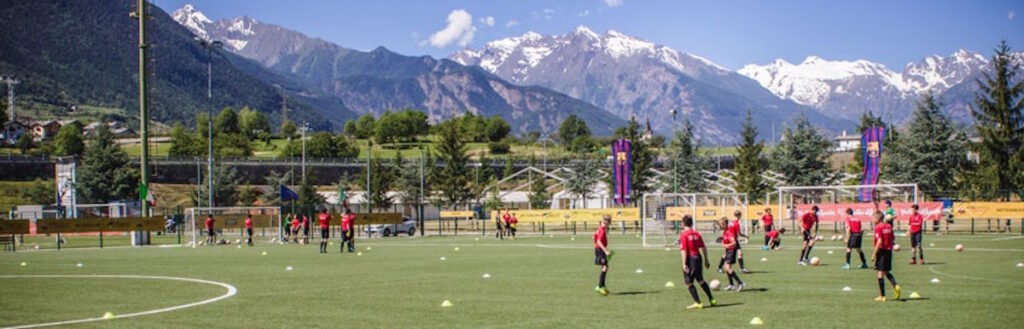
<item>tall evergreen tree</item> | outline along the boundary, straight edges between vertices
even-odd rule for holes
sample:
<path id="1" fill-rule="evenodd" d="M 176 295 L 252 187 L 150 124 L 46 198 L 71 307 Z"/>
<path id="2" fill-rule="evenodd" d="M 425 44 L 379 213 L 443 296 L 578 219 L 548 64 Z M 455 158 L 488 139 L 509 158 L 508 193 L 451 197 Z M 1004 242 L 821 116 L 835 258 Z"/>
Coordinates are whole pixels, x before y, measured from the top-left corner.
<path id="1" fill-rule="evenodd" d="M 670 190 L 681 192 L 704 192 L 707 188 L 707 184 L 703 177 L 702 171 L 706 169 L 708 164 L 706 160 L 701 154 L 697 143 L 694 139 L 694 128 L 689 120 L 685 120 L 682 129 L 676 131 L 667 149 L 668 157 L 668 164 L 667 170 L 673 173 L 669 179 L 672 180 L 666 183 Z"/>
<path id="2" fill-rule="evenodd" d="M 421 160 L 408 161 L 404 161 L 398 158 L 395 164 L 398 169 L 398 176 L 396 182 L 396 188 L 403 202 L 407 205 L 420 205 L 424 200 L 421 199 L 421 191 L 426 192 L 424 191 L 430 187 L 425 185 L 427 180 L 423 179 L 424 189 L 421 190 Z"/>
<path id="3" fill-rule="evenodd" d="M 888 146 L 888 155 L 882 159 L 882 169 L 892 182 L 916 182 L 922 191 L 933 196 L 948 196 L 957 191 L 957 177 L 965 165 L 967 149 L 963 135 L 957 133 L 950 120 L 943 114 L 942 106 L 929 91 L 920 100 L 904 133 Z"/>
<path id="4" fill-rule="evenodd" d="M 394 199 L 387 194 L 395 187 L 397 178 L 395 172 L 396 166 L 387 166 L 379 156 L 371 159 L 369 164 L 370 174 L 370 178 L 369 195 L 373 208 L 381 210 L 389 209 L 394 203 Z M 361 187 L 367 189 L 366 182 L 361 180 Z M 404 162 L 400 155 L 395 162 Z"/>
<path id="5" fill-rule="evenodd" d="M 582 208 L 587 208 L 587 199 L 592 196 L 594 188 L 600 180 L 599 163 L 595 160 L 588 158 L 576 161 L 572 166 L 572 172 L 568 178 L 566 190 L 571 194 L 582 200 Z"/>
<path id="6" fill-rule="evenodd" d="M 267 184 L 263 192 L 262 200 L 265 205 L 282 205 L 280 198 L 280 187 L 287 185 L 292 181 L 293 172 L 290 171 L 280 174 L 275 171 L 271 171 L 268 175 L 264 177 L 264 180 Z"/>
<path id="7" fill-rule="evenodd" d="M 977 81 L 978 89 L 975 94 L 974 104 L 970 106 L 975 122 L 975 128 L 981 138 L 981 142 L 974 146 L 979 155 L 978 173 L 975 178 L 983 180 L 979 183 L 982 191 L 995 192 L 999 198 L 1008 199 L 1011 193 L 1020 193 L 1024 198 L 1024 131 L 1024 100 L 1021 96 L 1024 91 L 1024 81 L 1017 77 L 1019 66 L 1013 62 L 1013 54 L 1004 39 L 997 48 L 993 57 L 991 74 L 985 73 L 984 78 Z"/>
<path id="8" fill-rule="evenodd" d="M 832 146 L 831 141 L 822 135 L 812 126 L 803 114 L 795 118 L 793 127 L 788 127 L 784 130 L 782 138 L 772 154 L 771 168 L 782 175 L 783 184 L 798 186 L 807 186 L 826 185 L 830 184 L 835 180 L 835 176 L 830 167 L 830 154 Z"/>
<path id="9" fill-rule="evenodd" d="M 312 181 L 312 177 L 307 177 L 302 179 L 297 193 L 299 197 L 298 204 L 305 208 L 305 212 L 310 212 L 323 205 L 326 200 L 324 196 L 318 193 L 316 187 Z"/>
<path id="10" fill-rule="evenodd" d="M 650 171 L 653 165 L 654 153 L 650 146 L 641 139 L 643 131 L 640 124 L 636 121 L 635 117 L 632 116 L 626 127 L 622 127 L 616 130 L 615 135 L 616 138 L 623 138 L 632 141 L 631 156 L 632 162 L 630 180 L 630 200 L 637 205 L 643 194 L 651 190 L 648 181 L 652 175 Z"/>
<path id="11" fill-rule="evenodd" d="M 200 187 L 203 194 L 201 200 L 197 192 L 193 191 L 192 196 L 193 201 L 198 201 L 201 207 L 220 207 L 235 206 L 238 200 L 238 188 L 240 180 L 235 169 L 222 165 L 217 165 L 213 167 L 214 173 L 213 191 L 214 197 L 213 205 L 209 205 L 209 198 L 206 194 L 209 190 L 209 181 L 204 179 Z"/>
<path id="12" fill-rule="evenodd" d="M 466 153 L 466 146 L 460 138 L 458 125 L 452 124 L 440 126 L 439 133 L 440 142 L 437 146 L 437 156 L 442 165 L 437 173 L 436 178 L 441 187 L 441 197 L 448 206 L 455 207 L 472 199 L 471 179 L 468 175 L 472 172 L 468 168 L 469 158 Z"/>
<path id="13" fill-rule="evenodd" d="M 135 167 L 130 163 L 128 156 L 115 141 L 113 136 L 106 124 L 102 124 L 97 128 L 94 140 L 88 144 L 84 152 L 82 163 L 77 176 L 77 187 L 78 194 L 84 202 L 95 203 L 105 203 L 117 200 L 134 200 L 138 198 L 139 174 Z"/>
<path id="14" fill-rule="evenodd" d="M 736 190 L 739 192 L 747 193 L 752 201 L 756 201 L 763 197 L 769 188 L 767 183 L 762 176 L 764 169 L 763 163 L 765 159 L 763 158 L 764 142 L 758 140 L 758 132 L 756 128 L 753 124 L 752 113 L 748 110 L 742 127 L 741 136 L 741 143 L 737 146 L 738 152 L 736 159 L 735 170 Z"/>

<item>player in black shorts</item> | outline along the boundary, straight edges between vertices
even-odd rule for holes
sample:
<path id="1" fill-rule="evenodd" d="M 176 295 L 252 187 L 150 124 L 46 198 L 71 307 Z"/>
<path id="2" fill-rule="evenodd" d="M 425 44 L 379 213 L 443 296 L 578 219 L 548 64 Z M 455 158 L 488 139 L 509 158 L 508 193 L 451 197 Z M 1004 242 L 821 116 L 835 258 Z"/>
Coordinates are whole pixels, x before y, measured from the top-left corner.
<path id="1" fill-rule="evenodd" d="M 853 216 L 854 212 L 851 208 L 846 209 L 847 216 L 846 223 L 846 234 L 845 238 L 846 244 L 846 262 L 842 268 L 842 269 L 846 270 L 850 269 L 850 264 L 851 254 L 853 250 L 857 251 L 859 255 L 862 269 L 868 268 L 863 251 L 861 247 L 862 243 L 862 225 L 861 221 Z"/>
<path id="2" fill-rule="evenodd" d="M 688 215 L 684 215 L 682 221 L 684 229 L 681 232 L 679 238 L 681 257 L 685 284 L 695 303 L 687 307 L 687 309 L 702 309 L 703 305 L 700 301 L 696 287 L 694 285 L 694 281 L 698 282 L 710 301 L 710 306 L 714 306 L 718 304 L 713 297 L 710 288 L 703 278 L 703 268 L 710 268 L 710 264 L 707 260 L 707 250 L 700 233 L 693 229 L 693 218 Z"/>

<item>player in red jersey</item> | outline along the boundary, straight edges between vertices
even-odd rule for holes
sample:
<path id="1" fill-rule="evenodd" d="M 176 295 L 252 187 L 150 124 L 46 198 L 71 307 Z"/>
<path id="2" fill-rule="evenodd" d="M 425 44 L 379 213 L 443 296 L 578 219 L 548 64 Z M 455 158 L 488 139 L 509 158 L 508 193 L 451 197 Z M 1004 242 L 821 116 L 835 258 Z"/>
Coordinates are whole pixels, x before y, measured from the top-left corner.
<path id="1" fill-rule="evenodd" d="M 211 245 L 215 244 L 215 240 L 216 234 L 214 227 L 216 221 L 212 215 L 213 214 L 209 214 L 204 223 L 205 227 L 207 231 L 207 242 L 206 240 L 207 245 Z"/>
<path id="2" fill-rule="evenodd" d="M 762 248 L 763 250 L 767 250 L 770 248 L 769 244 L 770 240 L 768 234 L 774 230 L 774 221 L 773 217 L 771 213 L 771 208 L 765 208 L 765 214 L 762 216 L 761 221 L 762 225 L 766 234 L 765 237 L 764 245 Z"/>
<path id="3" fill-rule="evenodd" d="M 912 213 L 909 219 L 912 258 L 911 265 L 917 264 L 917 259 L 919 256 L 922 266 L 925 262 L 923 252 L 922 238 L 923 234 L 923 227 L 924 221 L 923 217 L 919 212 L 919 206 L 915 203 L 912 207 Z"/>
<path id="4" fill-rule="evenodd" d="M 864 269 L 868 268 L 863 251 L 861 247 L 862 243 L 862 225 L 861 221 L 853 216 L 853 210 L 849 207 L 846 211 L 847 216 L 846 223 L 846 234 L 845 239 L 846 245 L 846 262 L 842 269 L 847 270 L 850 268 L 850 259 L 852 250 L 856 249 L 859 254 L 861 263 L 862 263 L 860 268 Z"/>
<path id="5" fill-rule="evenodd" d="M 291 225 L 293 243 L 299 243 L 299 241 L 298 236 L 301 224 L 300 217 L 301 216 L 297 215 L 293 217 Z"/>
<path id="6" fill-rule="evenodd" d="M 508 223 L 508 230 L 511 235 L 511 239 L 515 240 L 516 238 L 517 227 L 518 221 L 517 217 L 515 213 L 512 213 Z"/>
<path id="7" fill-rule="evenodd" d="M 723 290 L 732 290 L 734 283 L 738 284 L 735 291 L 739 292 L 743 290 L 744 284 L 733 269 L 732 264 L 736 263 L 738 253 L 740 252 L 739 244 L 737 236 L 734 230 L 730 227 L 728 219 L 729 218 L 723 217 L 718 220 L 719 227 L 723 230 L 722 245 L 725 250 L 723 258 L 725 260 L 724 269 L 729 281 L 729 285 Z"/>
<path id="8" fill-rule="evenodd" d="M 247 243 L 249 246 L 253 246 L 253 240 L 252 242 L 253 234 L 253 222 L 251 216 L 252 215 L 247 215 L 244 222 L 245 227 L 247 236 Z"/>
<path id="9" fill-rule="evenodd" d="M 748 238 L 745 234 L 741 233 L 740 226 L 741 217 L 742 213 L 738 209 L 733 213 L 735 220 L 726 227 L 721 228 L 725 231 L 729 231 L 736 241 L 736 251 L 735 260 L 738 260 L 742 272 L 746 273 L 750 272 L 745 267 L 743 259 L 743 253 L 739 241 L 739 237 Z M 723 266 L 726 260 L 725 254 L 723 256 L 718 267 L 718 272 L 722 273 Z"/>
<path id="10" fill-rule="evenodd" d="M 503 223 L 509 221 L 511 216 L 508 209 L 506 209 L 503 215 L 498 218 L 495 218 L 496 230 L 495 237 L 503 241 L 505 235 L 504 232 L 504 227 Z"/>
<path id="11" fill-rule="evenodd" d="M 694 281 L 698 283 L 710 301 L 710 306 L 714 306 L 718 304 L 712 295 L 710 288 L 703 278 L 703 269 L 710 268 L 710 264 L 707 260 L 707 250 L 703 240 L 699 232 L 693 229 L 693 218 L 689 215 L 684 215 L 682 219 L 683 229 L 680 234 L 679 239 L 681 258 L 685 284 L 695 303 L 687 307 L 687 309 L 702 309 L 703 305 L 700 300 Z"/>
<path id="12" fill-rule="evenodd" d="M 765 237 L 768 241 L 768 248 L 772 250 L 779 248 L 781 244 L 781 235 L 785 233 L 786 229 L 781 227 L 779 230 L 775 230 L 765 233 Z"/>
<path id="13" fill-rule="evenodd" d="M 331 217 L 326 207 L 324 207 L 318 217 L 318 223 L 320 228 L 321 234 L 320 249 L 320 253 L 327 253 L 327 249 L 330 233 L 330 229 L 329 229 Z"/>
<path id="14" fill-rule="evenodd" d="M 340 248 L 340 252 L 345 252 L 346 243 L 348 247 L 347 249 L 349 253 L 354 252 L 354 233 L 353 226 L 356 216 L 349 208 L 345 208 L 344 214 L 341 218 L 342 236 L 342 242 Z"/>
<path id="15" fill-rule="evenodd" d="M 309 243 L 310 221 L 310 220 L 307 214 L 303 214 L 302 219 L 303 240 L 302 244 L 307 244 Z"/>
<path id="16" fill-rule="evenodd" d="M 601 272 L 598 285 L 595 289 L 595 291 L 603 296 L 608 296 L 608 291 L 606 287 L 606 276 L 608 269 L 608 260 L 611 255 L 610 249 L 608 247 L 607 228 L 611 220 L 611 215 L 604 215 L 599 227 L 593 235 L 595 256 L 595 265 L 601 266 Z"/>
<path id="17" fill-rule="evenodd" d="M 877 271 L 877 278 L 880 294 L 875 300 L 881 302 L 886 302 L 885 291 L 885 278 L 888 278 L 894 288 L 894 299 L 898 300 L 900 295 L 901 289 L 891 272 L 892 266 L 892 250 L 895 238 L 892 226 L 884 221 L 882 213 L 876 212 L 874 215 L 876 224 L 874 231 L 874 252 L 872 258 Z"/>
<path id="18" fill-rule="evenodd" d="M 816 205 L 812 207 L 810 212 L 804 214 L 801 218 L 801 230 L 803 238 L 803 247 L 798 264 L 805 266 L 810 258 L 810 253 L 813 247 L 818 231 L 818 214 L 819 209 Z M 814 230 L 812 235 L 812 229 Z"/>

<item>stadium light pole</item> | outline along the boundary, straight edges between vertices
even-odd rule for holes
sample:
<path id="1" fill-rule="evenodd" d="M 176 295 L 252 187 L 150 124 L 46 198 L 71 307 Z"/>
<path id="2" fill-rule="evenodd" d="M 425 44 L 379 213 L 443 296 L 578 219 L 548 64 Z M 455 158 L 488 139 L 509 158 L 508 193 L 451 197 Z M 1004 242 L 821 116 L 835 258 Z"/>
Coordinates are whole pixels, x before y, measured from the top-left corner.
<path id="1" fill-rule="evenodd" d="M 418 201 L 419 210 L 418 214 L 419 220 L 420 235 L 424 237 L 424 208 L 423 203 L 425 199 L 424 194 L 425 183 L 424 166 L 425 159 L 424 154 L 424 149 L 422 145 L 419 147 L 421 156 L 420 163 L 420 197 Z"/>
<path id="2" fill-rule="evenodd" d="M 306 179 L 306 133 L 308 129 L 308 123 L 304 122 L 303 124 L 301 137 L 302 141 L 302 162 L 301 166 L 303 183 Z"/>
<path id="3" fill-rule="evenodd" d="M 207 159 L 208 179 L 208 207 L 214 207 L 213 184 L 212 159 L 212 109 L 213 105 L 212 100 L 212 53 L 217 49 L 223 47 L 222 41 L 210 41 L 196 37 L 194 38 L 199 44 L 199 45 L 207 50 L 207 64 L 208 82 L 207 86 L 208 112 L 208 155 Z"/>
<path id="4" fill-rule="evenodd" d="M 138 20 L 139 25 L 138 36 L 139 58 L 139 87 L 140 131 L 141 152 L 140 157 L 140 186 L 148 188 L 149 177 L 148 166 L 149 149 L 148 146 L 148 100 L 147 85 L 148 81 L 147 56 L 148 50 L 147 33 L 146 29 L 147 25 L 147 21 L 150 17 L 148 11 L 148 1 L 144 0 L 138 0 L 136 11 L 129 15 Z M 148 196 L 140 196 L 142 216 L 147 218 L 149 214 L 149 204 L 144 198 Z M 58 248 L 61 242 L 58 240 Z"/>
<path id="5" fill-rule="evenodd" d="M 673 158 L 673 193 L 678 193 L 678 178 L 677 161 Z M 673 109 L 669 112 L 672 114 L 673 124 L 673 134 L 672 139 L 674 136 L 677 132 L 678 128 L 676 119 L 678 110 Z"/>

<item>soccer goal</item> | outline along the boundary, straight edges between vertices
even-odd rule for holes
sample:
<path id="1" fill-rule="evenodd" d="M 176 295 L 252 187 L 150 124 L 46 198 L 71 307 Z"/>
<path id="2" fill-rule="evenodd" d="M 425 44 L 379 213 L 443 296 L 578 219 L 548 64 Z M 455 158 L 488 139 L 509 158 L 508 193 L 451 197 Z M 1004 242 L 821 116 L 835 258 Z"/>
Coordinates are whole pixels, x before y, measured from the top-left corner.
<path id="1" fill-rule="evenodd" d="M 282 216 L 279 207 L 203 207 L 201 208 L 186 208 L 184 223 L 188 232 L 192 237 L 192 241 L 187 245 L 194 248 L 200 244 L 207 233 L 204 227 L 206 216 L 212 214 L 215 220 L 215 230 L 218 235 L 218 241 L 223 240 L 227 243 L 245 243 L 245 230 L 244 221 L 247 216 L 252 216 L 254 232 L 254 239 L 271 239 L 280 240 L 282 236 L 281 225 Z"/>
<path id="2" fill-rule="evenodd" d="M 738 210 L 743 213 L 743 218 L 748 218 L 748 196 L 744 193 L 648 193 L 643 196 L 641 204 L 641 215 L 643 247 L 665 247 L 678 245 L 678 234 L 682 228 L 681 220 L 684 215 L 689 215 L 694 218 L 694 225 L 696 229 L 704 234 L 716 234 L 720 231 L 716 222 L 720 217 L 728 217 L 731 221 L 733 212 Z M 742 232 L 750 232 L 749 220 L 744 220 L 740 222 Z"/>
<path id="3" fill-rule="evenodd" d="M 787 223 L 787 228 L 796 232 L 797 220 L 806 213 L 814 206 L 818 206 L 819 229 L 830 228 L 838 232 L 845 230 L 846 209 L 854 210 L 854 216 L 870 222 L 872 214 L 876 211 L 886 211 L 886 201 L 891 202 L 898 217 L 904 217 L 909 214 L 911 205 L 918 203 L 919 193 L 917 184 L 878 184 L 876 185 L 845 185 L 823 186 L 785 186 L 777 187 L 774 197 L 780 214 L 785 214 L 783 218 Z"/>

